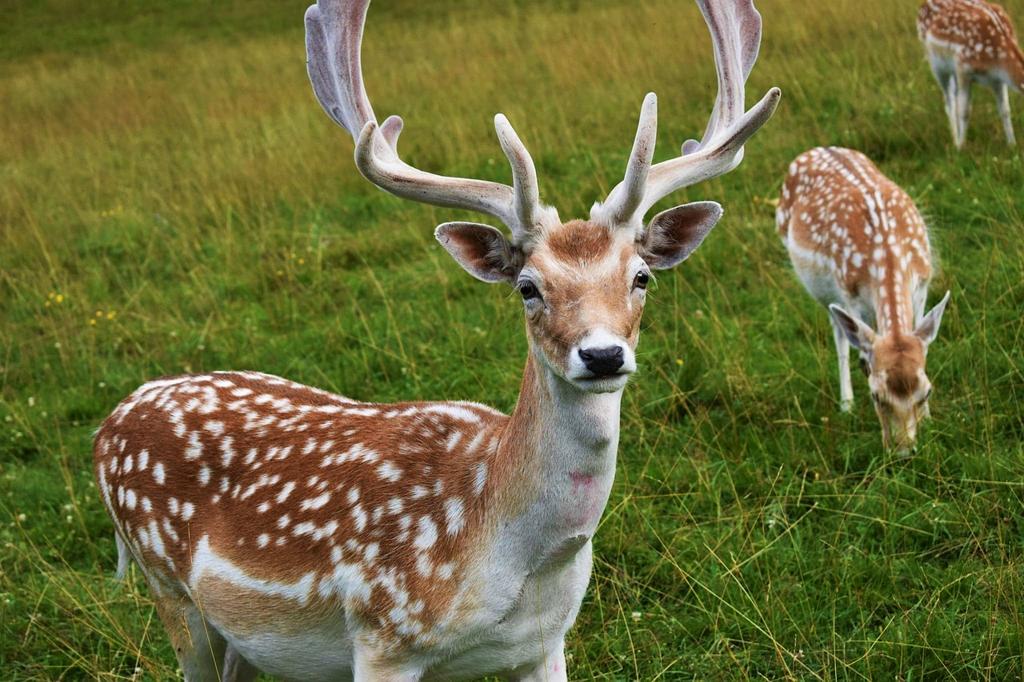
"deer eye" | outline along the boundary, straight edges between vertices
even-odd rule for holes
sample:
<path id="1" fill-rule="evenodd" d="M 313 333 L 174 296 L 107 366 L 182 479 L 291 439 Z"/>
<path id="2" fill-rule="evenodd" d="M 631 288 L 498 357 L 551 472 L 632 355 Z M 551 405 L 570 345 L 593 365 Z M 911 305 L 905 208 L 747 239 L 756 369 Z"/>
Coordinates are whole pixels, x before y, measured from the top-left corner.
<path id="1" fill-rule="evenodd" d="M 519 284 L 518 288 L 522 298 L 526 301 L 540 298 L 540 293 L 536 285 L 529 281 L 524 281 Z"/>
<path id="2" fill-rule="evenodd" d="M 633 285 L 635 289 L 645 290 L 647 287 L 650 280 L 650 274 L 645 271 L 639 271 L 635 277 Z"/>

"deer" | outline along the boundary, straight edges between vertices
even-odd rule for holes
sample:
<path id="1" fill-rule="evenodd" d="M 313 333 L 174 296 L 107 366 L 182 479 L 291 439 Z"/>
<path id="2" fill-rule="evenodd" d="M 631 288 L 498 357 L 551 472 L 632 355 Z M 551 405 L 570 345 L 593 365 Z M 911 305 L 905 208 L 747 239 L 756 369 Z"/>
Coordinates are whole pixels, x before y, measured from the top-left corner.
<path id="1" fill-rule="evenodd" d="M 577 615 L 591 575 L 593 536 L 610 494 L 616 466 L 622 393 L 636 365 L 639 324 L 652 271 L 675 267 L 700 245 L 724 212 L 715 201 L 688 203 L 643 219 L 656 202 L 682 188 L 725 174 L 741 164 L 745 142 L 771 117 L 781 96 L 775 87 L 747 111 L 743 88 L 759 52 L 762 19 L 751 0 L 697 0 L 712 37 L 719 90 L 702 139 L 686 141 L 679 156 L 653 164 L 658 99 L 646 95 L 623 179 L 583 219 L 561 222 L 556 209 L 541 202 L 533 159 L 504 115 L 494 117 L 498 141 L 511 166 L 512 184 L 437 175 L 405 163 L 397 150 L 403 119 L 393 115 L 379 124 L 362 80 L 361 47 L 369 0 L 320 0 L 305 12 L 307 67 L 315 96 L 326 113 L 353 138 L 356 169 L 377 188 L 409 200 L 484 213 L 504 223 L 509 232 L 474 222 L 446 222 L 435 229 L 436 239 L 461 267 L 480 281 L 512 285 L 522 299 L 529 348 L 515 409 L 508 415 L 473 401 L 367 403 L 256 371 L 224 371 L 166 377 L 143 384 L 116 407 L 94 436 L 94 470 L 101 498 L 114 524 L 120 576 L 133 560 L 148 584 L 186 680 L 251 680 L 258 672 L 293 680 L 461 680 L 496 674 L 511 680 L 567 680 L 565 638 Z"/>
<path id="2" fill-rule="evenodd" d="M 927 226 L 912 199 L 860 152 L 838 147 L 818 147 L 799 155 L 789 166 L 776 213 L 776 224 L 797 276 L 810 295 L 829 310 L 838 361 L 841 412 L 850 412 L 854 404 L 849 361 L 850 346 L 856 347 L 882 429 L 884 447 L 905 453 L 914 447 L 919 423 L 928 416 L 932 385 L 924 369 L 928 348 L 935 339 L 951 292 L 925 314 L 925 307 L 933 269 Z"/>
<path id="3" fill-rule="evenodd" d="M 955 145 L 959 150 L 965 144 L 971 105 L 971 88 L 974 83 L 986 85 L 994 91 L 1007 143 L 1012 147 L 1016 144 L 1010 111 L 1009 90 L 1024 92 L 1024 55 L 1018 45 L 1016 33 L 1007 12 L 1000 5 L 982 0 L 926 0 L 920 8 L 917 21 L 918 35 L 924 46 L 932 71 L 944 95 L 944 103 Z"/>

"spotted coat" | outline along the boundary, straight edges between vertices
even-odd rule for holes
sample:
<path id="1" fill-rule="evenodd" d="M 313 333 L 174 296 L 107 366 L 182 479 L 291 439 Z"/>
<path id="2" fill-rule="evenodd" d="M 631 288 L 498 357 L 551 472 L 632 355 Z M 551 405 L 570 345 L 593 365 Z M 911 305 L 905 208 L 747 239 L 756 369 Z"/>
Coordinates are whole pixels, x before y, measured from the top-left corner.
<path id="1" fill-rule="evenodd" d="M 359 402 L 273 376 L 252 372 L 216 372 L 159 379 L 143 385 L 117 407 L 95 436 L 94 465 L 102 494 L 120 535 L 156 582 L 171 590 L 220 594 L 229 602 L 247 590 L 249 598 L 295 597 L 307 613 L 345 610 L 389 635 L 426 645 L 455 610 L 460 567 L 473 563 L 469 555 L 491 529 L 482 526 L 479 510 L 487 504 L 503 472 L 494 463 L 499 431 L 508 417 L 475 403 L 407 403 L 380 405 Z M 222 581 L 236 572 L 248 588 L 202 590 L 203 581 Z M 219 603 L 206 603 L 207 610 L 216 621 Z M 265 614 L 252 610 L 254 629 Z"/>
<path id="2" fill-rule="evenodd" d="M 881 333 L 894 329 L 910 330 L 915 322 L 913 292 L 921 282 L 928 282 L 932 273 L 930 244 L 925 222 L 912 200 L 905 191 L 882 174 L 864 154 L 850 149 L 831 147 L 812 149 L 797 157 L 790 166 L 783 187 L 776 217 L 777 229 L 796 260 L 817 271 L 827 271 L 839 295 L 829 297 L 827 302 L 871 300 L 871 311 L 865 311 L 866 322 L 876 320 Z"/>
<path id="3" fill-rule="evenodd" d="M 788 168 L 777 211 L 777 229 L 788 249 L 795 271 L 810 294 L 830 310 L 838 359 L 842 410 L 852 409 L 853 396 L 849 362 L 850 345 L 857 347 L 883 431 L 883 442 L 903 450 L 913 446 L 919 421 L 927 415 L 931 385 L 925 372 L 926 347 L 934 340 L 949 294 L 926 315 L 924 311 L 932 269 L 931 247 L 925 222 L 908 194 L 884 175 L 864 154 L 844 148 L 814 148 L 797 157 Z"/>
<path id="4" fill-rule="evenodd" d="M 1018 46 L 1016 33 L 1008 15 L 1000 5 L 979 0 L 927 0 L 920 8 L 918 16 L 918 33 L 923 42 L 949 46 L 955 51 L 957 61 L 970 71 L 983 72 L 1001 68 L 1009 72 L 1018 88 L 1024 86 L 1024 59 Z"/>

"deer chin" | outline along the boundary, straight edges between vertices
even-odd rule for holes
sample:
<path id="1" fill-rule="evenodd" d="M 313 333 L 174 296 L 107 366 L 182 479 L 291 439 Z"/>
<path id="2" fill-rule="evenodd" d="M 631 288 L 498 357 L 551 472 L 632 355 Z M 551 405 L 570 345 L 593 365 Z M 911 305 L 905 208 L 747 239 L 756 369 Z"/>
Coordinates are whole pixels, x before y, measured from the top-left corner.
<path id="1" fill-rule="evenodd" d="M 592 393 L 612 393 L 622 390 L 628 382 L 633 371 L 625 371 L 618 374 L 607 376 L 573 377 L 566 377 L 570 384 L 585 392 Z"/>

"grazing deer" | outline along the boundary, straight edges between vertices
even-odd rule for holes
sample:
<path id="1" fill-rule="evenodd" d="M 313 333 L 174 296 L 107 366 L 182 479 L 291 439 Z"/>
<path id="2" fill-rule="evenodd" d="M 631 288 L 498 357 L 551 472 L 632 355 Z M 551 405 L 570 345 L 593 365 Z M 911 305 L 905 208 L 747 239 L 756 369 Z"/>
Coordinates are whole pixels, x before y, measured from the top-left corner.
<path id="1" fill-rule="evenodd" d="M 1024 92 L 1024 56 L 1018 46 L 1015 30 L 1005 10 L 999 5 L 981 0 L 927 0 L 920 8 L 918 16 L 918 34 L 924 44 L 932 70 L 944 94 L 944 102 L 956 147 L 961 148 L 965 142 L 970 111 L 971 86 L 975 82 L 990 86 L 994 91 L 1007 142 L 1012 146 L 1015 142 L 1010 110 L 1009 89 Z"/>
<path id="2" fill-rule="evenodd" d="M 928 415 L 928 402 L 932 388 L 924 369 L 927 350 L 936 337 L 949 293 L 928 313 L 924 314 L 932 266 L 927 227 L 911 198 L 885 175 L 862 153 L 842 148 L 815 148 L 798 156 L 790 165 L 777 210 L 777 228 L 788 249 L 795 271 L 811 296 L 829 308 L 838 358 L 842 411 L 850 411 L 853 401 L 848 348 L 852 344 L 859 352 L 882 429 L 884 446 L 904 450 L 913 446 L 919 421 Z"/>
<path id="3" fill-rule="evenodd" d="M 187 680 L 251 679 L 256 670 L 296 680 L 456 680 L 496 674 L 519 680 L 567 680 L 563 640 L 580 607 L 591 571 L 591 539 L 609 496 L 615 469 L 621 393 L 636 364 L 634 353 L 651 269 L 672 268 L 696 249 L 723 213 L 713 201 L 688 204 L 659 213 L 644 227 L 644 214 L 661 198 L 683 187 L 726 173 L 741 163 L 744 142 L 773 114 L 780 93 L 774 88 L 750 111 L 744 111 L 744 84 L 759 50 L 761 19 L 750 0 L 699 0 L 713 39 L 720 89 L 702 142 L 688 141 L 679 157 L 652 165 L 656 128 L 656 98 L 647 95 L 624 179 L 586 219 L 561 223 L 555 210 L 541 203 L 532 159 L 504 116 L 495 117 L 498 139 L 512 167 L 513 185 L 435 175 L 407 165 L 398 155 L 399 117 L 378 124 L 361 79 L 360 48 L 368 0 L 323 0 L 306 11 L 308 70 L 319 103 L 355 140 L 355 165 L 374 185 L 403 198 L 486 213 L 504 222 L 512 236 L 480 223 L 444 223 L 435 236 L 463 268 L 482 281 L 511 283 L 523 299 L 530 348 L 518 401 L 510 417 L 479 404 L 462 402 L 363 403 L 265 374 L 227 371 L 160 379 L 143 385 L 116 408 L 95 436 L 94 459 L 99 489 L 116 528 L 122 572 L 131 558 L 142 568 Z"/>

